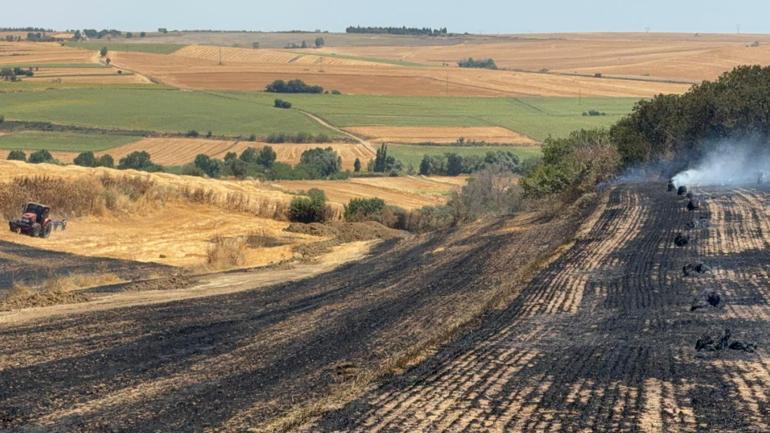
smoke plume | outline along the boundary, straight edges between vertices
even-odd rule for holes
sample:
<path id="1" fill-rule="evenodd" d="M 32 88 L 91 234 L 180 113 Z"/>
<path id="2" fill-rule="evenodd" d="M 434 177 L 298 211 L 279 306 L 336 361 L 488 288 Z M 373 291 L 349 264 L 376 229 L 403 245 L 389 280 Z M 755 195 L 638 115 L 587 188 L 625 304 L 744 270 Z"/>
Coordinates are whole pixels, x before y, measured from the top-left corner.
<path id="1" fill-rule="evenodd" d="M 718 145 L 691 168 L 681 172 L 672 178 L 675 186 L 727 186 L 750 185 L 770 181 L 770 151 L 762 146 L 746 143 L 736 143 L 726 142 Z"/>

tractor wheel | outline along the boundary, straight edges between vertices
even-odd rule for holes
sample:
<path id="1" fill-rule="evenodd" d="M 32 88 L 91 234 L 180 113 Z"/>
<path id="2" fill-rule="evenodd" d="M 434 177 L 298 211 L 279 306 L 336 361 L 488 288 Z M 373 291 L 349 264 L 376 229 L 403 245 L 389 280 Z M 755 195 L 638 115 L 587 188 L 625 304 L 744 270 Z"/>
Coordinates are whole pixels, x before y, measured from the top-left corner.
<path id="1" fill-rule="evenodd" d="M 33 237 L 40 237 L 42 229 L 40 225 L 41 224 L 35 223 L 32 227 L 32 232 L 31 232 Z"/>
<path id="2" fill-rule="evenodd" d="M 48 238 L 50 235 L 52 231 L 52 224 L 48 224 L 43 230 L 41 236 L 43 238 Z"/>

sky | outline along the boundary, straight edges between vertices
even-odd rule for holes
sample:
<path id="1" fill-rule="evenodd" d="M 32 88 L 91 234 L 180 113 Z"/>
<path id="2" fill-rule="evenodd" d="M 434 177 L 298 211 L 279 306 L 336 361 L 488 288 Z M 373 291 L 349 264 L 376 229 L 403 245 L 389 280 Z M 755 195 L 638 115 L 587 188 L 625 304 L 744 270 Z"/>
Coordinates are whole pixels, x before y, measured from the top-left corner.
<path id="1" fill-rule="evenodd" d="M 770 33 L 770 1 L 727 0 L 637 0 L 631 1 L 609 0 L 558 1 L 538 0 L 521 1 L 483 0 L 468 1 L 408 0 L 369 1 L 365 0 L 291 0 L 269 1 L 231 0 L 200 1 L 126 0 L 121 1 L 81 0 L 72 2 L 37 0 L 33 2 L 11 1 L 4 5 L 0 14 L 0 27 L 41 27 L 59 30 L 82 28 L 111 28 L 130 31 L 153 31 L 160 27 L 171 29 L 203 29 L 268 31 L 292 29 L 342 31 L 349 25 L 447 27 L 451 32 L 492 33 L 623 31 L 682 32 L 711 32 L 734 33 L 739 30 L 744 33 Z"/>

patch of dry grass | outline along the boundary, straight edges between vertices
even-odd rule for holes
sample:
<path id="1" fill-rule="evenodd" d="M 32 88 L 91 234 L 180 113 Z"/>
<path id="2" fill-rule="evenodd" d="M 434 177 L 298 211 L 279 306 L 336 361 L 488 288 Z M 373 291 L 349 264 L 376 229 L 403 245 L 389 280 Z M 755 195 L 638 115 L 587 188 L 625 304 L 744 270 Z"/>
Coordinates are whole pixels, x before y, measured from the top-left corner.
<path id="1" fill-rule="evenodd" d="M 84 289 L 123 282 L 120 277 L 111 273 L 99 273 L 97 274 L 74 274 L 58 276 L 54 275 L 34 285 L 21 282 L 14 283 L 8 293 L 0 301 L 0 310 L 12 310 L 46 306 L 69 303 L 85 302 L 89 300 L 89 296 L 81 291 Z"/>
<path id="2" fill-rule="evenodd" d="M 218 270 L 242 266 L 246 263 L 246 250 L 248 246 L 248 239 L 244 237 L 234 237 L 230 238 L 222 236 L 217 236 L 211 240 L 212 244 L 207 253 L 207 259 L 206 263 L 210 268 Z"/>

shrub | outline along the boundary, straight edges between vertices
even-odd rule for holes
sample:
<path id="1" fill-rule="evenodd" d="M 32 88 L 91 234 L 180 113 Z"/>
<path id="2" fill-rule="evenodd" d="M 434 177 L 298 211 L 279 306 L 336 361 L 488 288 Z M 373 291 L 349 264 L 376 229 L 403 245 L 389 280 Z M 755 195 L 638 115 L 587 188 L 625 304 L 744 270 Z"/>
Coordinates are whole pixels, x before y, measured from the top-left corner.
<path id="1" fill-rule="evenodd" d="M 50 153 L 46 150 L 39 150 L 30 154 L 28 162 L 36 164 L 41 163 L 55 163 L 56 161 Z"/>
<path id="2" fill-rule="evenodd" d="M 479 59 L 477 60 L 471 57 L 472 58 L 465 59 L 458 62 L 458 66 L 462 68 L 473 68 L 494 69 L 498 69 L 494 60 L 490 58 L 486 59 Z"/>
<path id="3" fill-rule="evenodd" d="M 273 148 L 269 146 L 263 146 L 260 150 L 257 156 L 256 163 L 266 168 L 269 168 L 273 166 L 277 158 L 277 155 Z"/>
<path id="4" fill-rule="evenodd" d="M 284 109 L 288 109 L 292 108 L 292 104 L 290 102 L 282 100 L 283 99 L 275 99 L 274 103 L 274 107 L 277 108 Z"/>
<path id="5" fill-rule="evenodd" d="M 359 158 L 356 158 L 354 162 L 354 172 L 358 173 L 359 172 L 361 171 L 361 162 Z"/>
<path id="6" fill-rule="evenodd" d="M 93 152 L 88 150 L 87 152 L 83 152 L 78 155 L 73 161 L 75 165 L 86 167 L 95 167 L 97 162 Z"/>
<path id="7" fill-rule="evenodd" d="M 109 51 L 107 47 L 102 47 L 99 52 L 100 56 L 102 57 L 106 57 Z"/>
<path id="8" fill-rule="evenodd" d="M 385 208 L 385 202 L 379 198 L 356 198 L 350 200 L 349 204 L 345 206 L 344 215 L 345 220 L 350 221 L 364 221 L 369 220 L 382 222 L 382 213 Z"/>
<path id="9" fill-rule="evenodd" d="M 186 164 L 182 167 L 181 172 L 182 175 L 190 176 L 203 177 L 207 174 L 193 163 L 189 163 L 191 164 Z"/>
<path id="10" fill-rule="evenodd" d="M 113 168 L 114 166 L 114 160 L 112 156 L 107 154 L 106 154 L 99 157 L 96 162 L 96 166 L 99 167 Z"/>
<path id="11" fill-rule="evenodd" d="M 323 191 L 316 189 L 311 189 L 308 193 L 308 197 L 298 197 L 293 199 L 290 204 L 288 214 L 289 221 L 296 222 L 305 223 L 322 222 L 326 220 L 328 213 L 326 206 L 326 198 Z"/>
<path id="12" fill-rule="evenodd" d="M 379 173 L 394 172 L 398 173 L 402 170 L 403 166 L 401 162 L 397 160 L 392 156 L 388 154 L 387 144 L 382 144 L 379 149 L 377 149 L 375 158 L 371 163 L 371 171 Z"/>
<path id="13" fill-rule="evenodd" d="M 320 86 L 307 85 L 303 80 L 291 80 L 287 82 L 281 80 L 277 80 L 266 86 L 266 91 L 273 93 L 304 93 L 319 94 L 323 93 L 323 88 Z"/>
<path id="14" fill-rule="evenodd" d="M 118 167 L 120 169 L 131 169 L 152 172 L 162 171 L 162 167 L 152 162 L 149 152 L 144 151 L 138 151 L 128 154 L 125 158 L 120 159 Z"/>
<path id="15" fill-rule="evenodd" d="M 2 124 L 5 120 L 4 116 L 0 115 L 0 124 Z"/>
<path id="16" fill-rule="evenodd" d="M 309 149 L 303 152 L 300 158 L 300 166 L 307 170 L 313 177 L 321 178 L 330 176 L 340 171 L 341 165 L 341 159 L 334 149 L 330 147 L 325 149 L 319 148 Z"/>
<path id="17" fill-rule="evenodd" d="M 208 176 L 212 178 L 216 178 L 220 177 L 224 169 L 224 165 L 222 161 L 215 159 L 210 158 L 208 155 L 200 154 L 196 156 L 194 161 L 194 165 L 201 170 Z"/>
<path id="18" fill-rule="evenodd" d="M 186 137 L 195 138 L 199 137 L 200 133 L 196 130 L 191 130 L 185 133 L 185 135 Z"/>
<path id="19" fill-rule="evenodd" d="M 21 150 L 14 150 L 10 151 L 7 158 L 8 160 L 25 161 L 27 160 L 25 152 Z"/>

